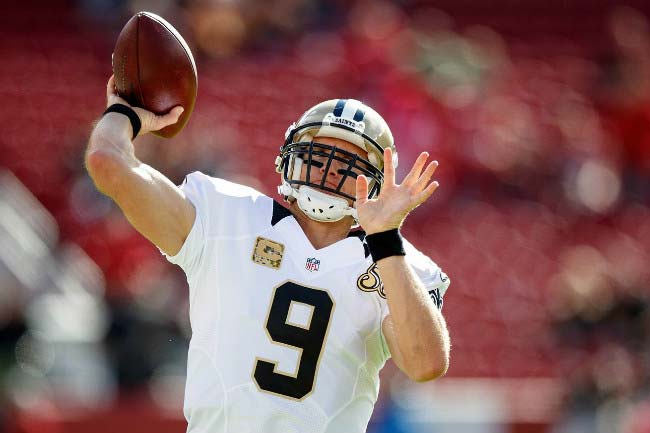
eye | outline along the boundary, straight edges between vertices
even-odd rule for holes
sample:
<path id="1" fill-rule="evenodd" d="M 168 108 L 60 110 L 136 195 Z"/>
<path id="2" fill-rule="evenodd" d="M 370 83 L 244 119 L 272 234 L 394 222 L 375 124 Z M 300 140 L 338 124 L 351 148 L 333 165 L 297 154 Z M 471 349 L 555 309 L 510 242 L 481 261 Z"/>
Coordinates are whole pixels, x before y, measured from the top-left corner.
<path id="1" fill-rule="evenodd" d="M 344 169 L 341 169 L 337 170 L 337 173 L 341 175 L 345 175 L 347 174 L 348 176 L 353 178 L 356 179 L 358 175 L 354 172 L 352 171 L 348 171 Z"/>
<path id="2" fill-rule="evenodd" d="M 314 159 L 312 159 L 311 164 L 313 167 L 320 168 L 324 166 L 323 162 L 318 161 Z M 308 163 L 308 159 L 303 158 L 303 161 L 306 163 Z"/>

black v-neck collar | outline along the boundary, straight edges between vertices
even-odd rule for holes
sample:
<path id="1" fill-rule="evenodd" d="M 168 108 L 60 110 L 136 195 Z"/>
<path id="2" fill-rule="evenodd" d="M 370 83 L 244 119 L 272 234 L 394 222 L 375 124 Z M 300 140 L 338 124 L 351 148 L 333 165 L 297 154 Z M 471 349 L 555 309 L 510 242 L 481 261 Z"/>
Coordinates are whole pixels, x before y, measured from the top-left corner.
<path id="1" fill-rule="evenodd" d="M 271 225 L 274 226 L 280 221 L 286 217 L 291 217 L 292 215 L 290 211 L 275 200 L 273 200 L 273 207 L 272 214 Z"/>
<path id="2" fill-rule="evenodd" d="M 285 207 L 277 201 L 273 199 L 273 207 L 272 212 L 271 225 L 274 226 L 283 219 L 287 217 L 293 217 L 292 213 Z M 357 237 L 363 245 L 364 249 L 364 253 L 366 258 L 370 255 L 368 247 L 365 241 L 366 234 L 364 230 L 359 228 L 351 231 L 347 234 L 346 238 Z"/>

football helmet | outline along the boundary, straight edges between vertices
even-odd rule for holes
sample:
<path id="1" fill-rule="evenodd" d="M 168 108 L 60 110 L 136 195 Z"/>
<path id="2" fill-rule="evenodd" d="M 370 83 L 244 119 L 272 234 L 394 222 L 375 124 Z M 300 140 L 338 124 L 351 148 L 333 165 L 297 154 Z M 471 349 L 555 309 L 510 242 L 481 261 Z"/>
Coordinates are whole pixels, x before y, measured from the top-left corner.
<path id="1" fill-rule="evenodd" d="M 298 121 L 289 126 L 285 135 L 285 141 L 275 161 L 276 171 L 280 173 L 282 184 L 277 188 L 286 201 L 297 201 L 299 207 L 307 216 L 316 221 L 329 222 L 337 221 L 350 214 L 357 221 L 355 204 L 356 198 L 343 192 L 342 187 L 349 176 L 355 178 L 362 173 L 369 179 L 369 198 L 377 197 L 383 184 L 383 151 L 389 147 L 393 150 L 393 163 L 397 166 L 397 155 L 392 134 L 385 120 L 372 108 L 355 99 L 334 99 L 322 102 L 307 110 Z M 342 177 L 336 188 L 326 184 L 327 176 L 316 182 L 310 179 L 311 167 L 323 168 L 328 172 L 334 160 L 339 161 L 346 168 L 338 170 Z M 319 137 L 327 137 L 341 139 L 351 143 L 366 151 L 368 155 L 367 159 L 361 157 L 357 154 L 329 145 L 317 142 Z M 304 179 L 301 179 L 302 170 L 306 170 Z M 353 201 L 351 206 L 347 200 Z"/>

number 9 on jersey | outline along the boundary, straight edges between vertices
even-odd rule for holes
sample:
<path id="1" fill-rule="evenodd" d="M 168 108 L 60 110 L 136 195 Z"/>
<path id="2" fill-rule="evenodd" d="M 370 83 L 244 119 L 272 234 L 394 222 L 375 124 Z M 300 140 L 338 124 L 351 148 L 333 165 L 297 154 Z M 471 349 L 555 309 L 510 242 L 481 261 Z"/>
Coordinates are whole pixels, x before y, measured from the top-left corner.
<path id="1" fill-rule="evenodd" d="M 325 342 L 334 304 L 330 295 L 326 291 L 303 286 L 291 281 L 287 281 L 276 288 L 274 292 L 266 323 L 266 327 L 269 337 L 274 343 L 297 348 L 300 352 L 296 375 L 290 375 L 276 372 L 277 362 L 260 359 L 255 360 L 254 379 L 261 390 L 297 400 L 301 400 L 313 391 L 319 361 Z M 312 307 L 311 319 L 306 327 L 294 324 L 288 323 L 291 307 L 294 302 Z"/>

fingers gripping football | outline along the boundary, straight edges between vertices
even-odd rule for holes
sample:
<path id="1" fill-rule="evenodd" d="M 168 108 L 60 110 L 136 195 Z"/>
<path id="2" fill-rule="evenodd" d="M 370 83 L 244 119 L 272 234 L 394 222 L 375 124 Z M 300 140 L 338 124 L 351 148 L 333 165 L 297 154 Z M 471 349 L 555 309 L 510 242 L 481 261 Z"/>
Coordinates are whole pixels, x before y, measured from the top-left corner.
<path id="1" fill-rule="evenodd" d="M 437 181 L 431 182 L 430 181 L 438 165 L 438 161 L 432 161 L 426 164 L 429 155 L 426 151 L 421 153 L 401 184 L 395 183 L 395 168 L 393 162 L 392 149 L 388 148 L 384 151 L 384 183 L 378 198 L 369 200 L 367 196 L 368 192 L 368 179 L 364 176 L 358 176 L 356 187 L 356 203 L 359 223 L 368 234 L 399 228 L 408 214 L 432 195 L 439 185 Z"/>
<path id="2" fill-rule="evenodd" d="M 131 107 L 136 113 L 140 119 L 141 123 L 141 129 L 138 136 L 154 131 L 158 131 L 168 126 L 176 123 L 179 119 L 185 108 L 178 106 L 174 107 L 167 113 L 162 115 L 158 115 L 142 108 L 132 106 L 117 94 L 115 86 L 114 76 L 111 76 L 107 84 L 107 107 L 108 107 L 114 104 L 122 104 Z"/>

